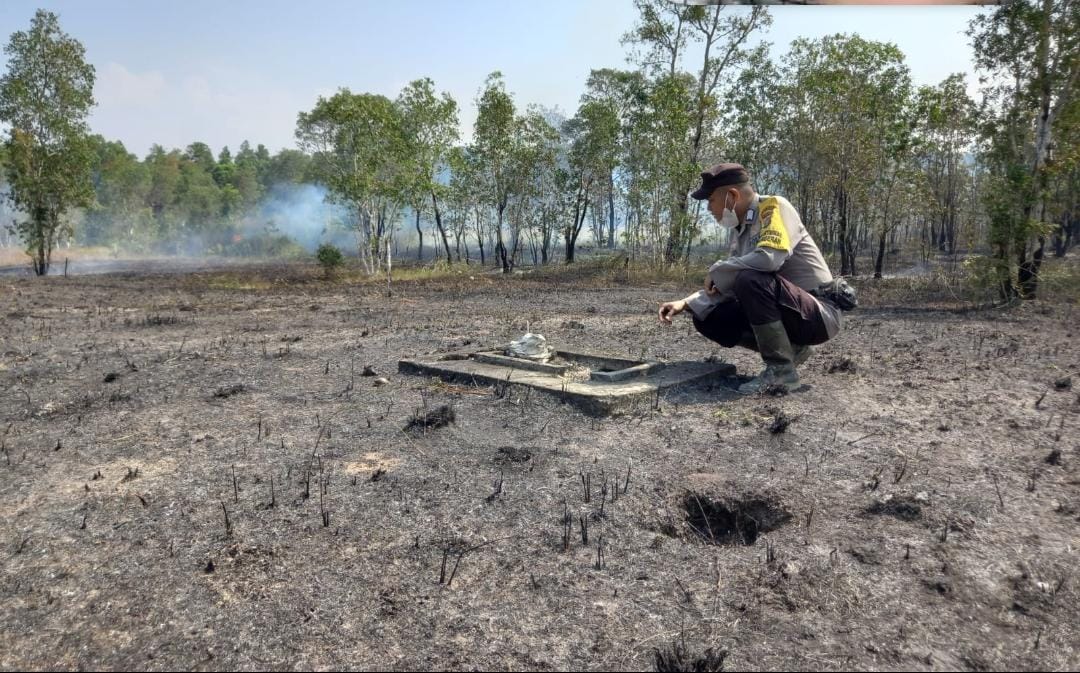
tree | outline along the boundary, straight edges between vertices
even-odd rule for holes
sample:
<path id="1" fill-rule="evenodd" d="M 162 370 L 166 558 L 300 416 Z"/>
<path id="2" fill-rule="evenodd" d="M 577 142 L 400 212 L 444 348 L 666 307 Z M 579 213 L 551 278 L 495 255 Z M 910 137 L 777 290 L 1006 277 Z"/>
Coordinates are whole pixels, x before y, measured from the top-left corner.
<path id="1" fill-rule="evenodd" d="M 518 130 L 518 121 L 512 96 L 506 92 L 501 72 L 496 71 L 489 75 L 477 101 L 478 113 L 474 129 L 474 146 L 472 151 L 481 167 L 484 184 L 486 188 L 486 202 L 496 210 L 496 251 L 504 274 L 511 271 L 510 255 L 505 246 L 503 234 L 504 217 L 512 188 L 510 164 L 512 157 L 515 134 Z"/>
<path id="2" fill-rule="evenodd" d="M 448 160 L 451 174 L 448 196 L 454 210 L 454 230 L 457 252 L 457 260 L 461 259 L 461 248 L 464 243 L 467 263 L 469 258 L 467 235 L 469 220 L 473 220 L 473 231 L 476 237 L 481 265 L 486 263 L 485 245 L 486 235 L 484 198 L 485 190 L 482 181 L 482 170 L 476 156 L 463 147 L 456 147 L 451 150 Z"/>
<path id="3" fill-rule="evenodd" d="M 214 242 L 220 232 L 218 228 L 223 208 L 223 195 L 222 190 L 213 179 L 212 172 L 206 171 L 200 163 L 185 160 L 179 165 L 180 175 L 176 187 L 174 204 L 181 219 L 179 223 L 184 235 L 188 236 L 187 244 L 196 246 L 194 252 L 205 246 Z"/>
<path id="4" fill-rule="evenodd" d="M 283 149 L 268 159 L 260 179 L 263 191 L 267 191 L 280 184 L 299 184 L 307 180 L 311 171 L 311 157 L 300 150 L 288 149 Z"/>
<path id="5" fill-rule="evenodd" d="M 213 152 L 207 144 L 200 141 L 197 141 L 190 144 L 185 150 L 184 155 L 185 159 L 198 165 L 205 172 L 212 174 L 217 166 L 217 161 L 214 159 Z"/>
<path id="6" fill-rule="evenodd" d="M 7 151 L 5 143 L 0 143 L 0 248 L 6 248 L 12 245 L 17 234 L 16 227 L 17 214 L 7 197 L 9 190 L 7 179 Z"/>
<path id="7" fill-rule="evenodd" d="M 754 31 L 767 27 L 772 21 L 764 7 L 756 6 L 745 12 L 725 12 L 725 6 L 678 5 L 661 0 L 634 0 L 640 14 L 638 24 L 623 38 L 624 42 L 644 47 L 645 53 L 638 56 L 642 66 L 656 77 L 655 95 L 656 119 L 655 130 L 663 134 L 659 140 L 667 147 L 661 159 L 666 165 L 664 190 L 667 194 L 667 233 L 664 245 L 664 261 L 669 264 L 685 258 L 698 231 L 697 220 L 689 215 L 688 193 L 692 190 L 704 158 L 713 147 L 712 132 L 719 116 L 718 91 L 724 76 L 747 60 L 749 54 L 744 45 Z M 701 43 L 703 53 L 701 67 L 692 85 L 681 77 L 677 67 L 689 43 Z"/>
<path id="8" fill-rule="evenodd" d="M 419 215 L 422 207 L 418 200 L 421 195 L 430 197 L 437 228 L 440 233 L 448 261 L 451 256 L 450 247 L 439 204 L 439 198 L 445 195 L 446 189 L 438 177 L 445 170 L 449 151 L 458 138 L 458 126 L 457 105 L 447 92 L 436 97 L 432 80 L 425 78 L 410 83 L 399 95 L 397 103 L 402 115 L 407 157 L 414 167 L 416 181 L 413 188 L 417 197 L 413 205 L 417 218 L 417 226 L 422 249 L 422 233 L 419 229 Z"/>
<path id="9" fill-rule="evenodd" d="M 617 161 L 620 126 L 615 106 L 608 101 L 586 100 L 580 107 L 577 115 L 566 123 L 563 130 L 569 141 L 569 170 L 567 177 L 569 191 L 573 194 L 571 204 L 573 211 L 572 217 L 563 228 L 566 264 L 573 263 L 576 244 L 586 218 L 586 212 L 596 192 L 601 188 L 607 188 Z"/>
<path id="10" fill-rule="evenodd" d="M 94 67 L 86 62 L 83 45 L 62 31 L 56 14 L 39 9 L 32 20 L 30 30 L 13 33 L 5 49 L 9 68 L 0 82 L 0 120 L 11 126 L 5 146 L 8 157 L 7 172 L 11 202 L 28 217 L 17 227 L 38 275 L 46 274 L 59 236 L 70 233 L 70 226 L 63 219 L 69 209 L 90 204 L 92 197 L 90 170 L 91 154 L 86 120 L 94 101 L 92 93 L 95 76 Z"/>
<path id="11" fill-rule="evenodd" d="M 211 170 L 211 173 L 215 182 L 220 188 L 233 183 L 236 167 L 233 162 L 232 155 L 228 147 L 225 145 L 219 154 L 216 162 Z"/>
<path id="12" fill-rule="evenodd" d="M 1080 240 L 1080 97 L 1074 97 L 1069 106 L 1063 110 L 1058 118 L 1056 144 L 1060 148 L 1051 163 L 1051 179 L 1054 185 L 1051 204 L 1047 207 L 1052 209 L 1052 214 L 1056 222 L 1053 233 L 1054 254 L 1058 257 L 1063 257 L 1070 248 Z"/>
<path id="13" fill-rule="evenodd" d="M 167 215 L 166 209 L 173 205 L 175 201 L 177 188 L 180 180 L 180 167 L 182 159 L 179 151 L 175 150 L 167 153 L 162 146 L 154 144 L 144 162 L 148 167 L 150 175 L 150 188 L 147 198 L 147 202 L 159 224 L 159 234 L 164 234 L 169 225 L 166 221 Z"/>
<path id="14" fill-rule="evenodd" d="M 781 72 L 783 84 L 777 101 L 783 111 L 777 127 L 792 130 L 780 154 L 798 158 L 780 176 L 799 197 L 799 209 L 808 214 L 807 221 L 836 222 L 822 237 L 826 246 L 839 250 L 841 275 L 855 274 L 858 244 L 872 232 L 874 192 L 896 173 L 888 168 L 895 155 L 904 145 L 905 113 L 910 94 L 910 77 L 902 54 L 894 44 L 869 41 L 857 36 L 838 34 L 815 40 L 794 40 Z"/>
<path id="15" fill-rule="evenodd" d="M 1080 71 L 1080 4 L 1070 0 L 1016 0 L 977 16 L 968 27 L 977 67 L 986 74 L 988 104 L 982 131 L 988 143 L 983 157 L 991 164 L 991 187 L 986 191 L 992 243 L 998 265 L 1000 291 L 1004 298 L 1034 298 L 1048 234 L 1053 228 L 1044 223 L 1052 171 L 1054 136 L 1063 132 L 1061 122 L 1071 117 L 1065 113 L 1075 101 Z M 1038 243 L 1031 258 L 1027 259 L 1033 237 Z M 1012 278 L 1011 261 L 1016 261 L 1016 282 Z"/>
<path id="16" fill-rule="evenodd" d="M 524 244 L 524 239 L 538 232 L 540 240 L 534 242 L 534 252 L 544 245 L 544 230 L 551 231 L 550 217 L 554 214 L 554 176 L 559 148 L 559 131 L 547 121 L 547 112 L 537 107 L 530 107 L 526 113 L 518 119 L 519 132 L 516 136 L 511 156 L 510 175 L 511 182 L 515 185 L 513 214 L 510 218 L 511 266 L 515 264 Z M 546 241 L 546 246 L 550 249 L 550 236 Z"/>
<path id="17" fill-rule="evenodd" d="M 635 259 L 643 239 L 641 228 L 644 218 L 645 191 L 643 187 L 648 169 L 646 157 L 650 156 L 650 145 L 642 140 L 648 136 L 649 83 L 643 72 L 602 69 L 590 72 L 582 102 L 593 100 L 603 102 L 614 107 L 619 121 L 619 142 L 616 168 L 608 178 L 608 246 L 615 247 L 616 237 L 615 224 L 616 196 L 622 197 L 624 216 L 624 237 L 628 245 L 630 256 Z"/>
<path id="18" fill-rule="evenodd" d="M 264 146 L 261 153 L 251 149 L 250 144 L 246 140 L 241 143 L 240 148 L 233 161 L 234 168 L 230 183 L 234 186 L 239 193 L 242 205 L 246 210 L 253 207 L 263 195 L 263 188 L 259 177 L 265 173 L 265 164 L 269 162 L 269 156 Z"/>
<path id="19" fill-rule="evenodd" d="M 156 233 L 147 229 L 150 218 L 150 212 L 146 205 L 150 187 L 150 174 L 147 165 L 143 164 L 118 141 L 108 141 L 100 136 L 92 136 L 90 140 L 93 150 L 91 178 L 95 197 L 93 203 L 87 211 L 80 229 L 80 240 L 91 245 L 107 244 L 123 240 L 130 242 L 143 239 Z"/>
<path id="20" fill-rule="evenodd" d="M 929 243 L 940 251 L 953 254 L 955 250 L 965 156 L 970 149 L 975 129 L 975 105 L 966 92 L 966 84 L 963 74 L 953 74 L 936 87 L 923 87 L 919 89 L 916 104 L 917 108 L 918 162 L 925 172 L 931 196 L 932 210 L 930 217 Z"/>
<path id="21" fill-rule="evenodd" d="M 381 268 L 383 244 L 390 244 L 385 237 L 390 230 L 404 200 L 412 177 L 405 169 L 407 144 L 405 140 L 400 112 L 393 102 L 383 96 L 371 94 L 354 94 L 346 88 L 329 98 L 320 97 L 312 111 L 299 113 L 296 134 L 300 147 L 313 154 L 314 172 L 329 189 L 331 198 L 349 208 L 354 213 L 360 258 L 368 272 L 374 274 Z"/>

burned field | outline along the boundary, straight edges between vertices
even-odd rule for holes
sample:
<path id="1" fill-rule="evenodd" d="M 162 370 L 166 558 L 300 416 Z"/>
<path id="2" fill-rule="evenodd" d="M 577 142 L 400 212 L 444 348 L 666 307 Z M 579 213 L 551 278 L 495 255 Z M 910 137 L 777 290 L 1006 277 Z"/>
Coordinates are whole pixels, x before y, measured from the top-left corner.
<path id="1" fill-rule="evenodd" d="M 670 390 L 615 417 L 589 417 L 554 398 L 510 385 L 474 386 L 397 373 L 397 360 L 503 343 L 529 329 L 560 345 L 616 357 L 698 360 L 724 356 L 746 374 L 758 366 L 752 353 L 722 351 L 688 330 L 689 320 L 665 329 L 654 320 L 655 303 L 681 294 L 671 285 L 628 286 L 598 278 L 540 280 L 478 276 L 397 285 L 391 301 L 378 285 L 321 282 L 315 270 L 298 266 L 189 274 L 5 279 L 0 288 L 0 668 L 276 668 L 632 669 L 702 665 L 768 669 L 1056 669 L 1080 667 L 1080 578 L 1076 574 L 1080 505 L 1077 310 L 1074 304 L 1031 302 L 1009 311 L 960 311 L 948 304 L 905 304 L 872 288 L 837 340 L 821 348 L 803 369 L 809 389 L 790 396 L 738 398 L 725 378 Z"/>

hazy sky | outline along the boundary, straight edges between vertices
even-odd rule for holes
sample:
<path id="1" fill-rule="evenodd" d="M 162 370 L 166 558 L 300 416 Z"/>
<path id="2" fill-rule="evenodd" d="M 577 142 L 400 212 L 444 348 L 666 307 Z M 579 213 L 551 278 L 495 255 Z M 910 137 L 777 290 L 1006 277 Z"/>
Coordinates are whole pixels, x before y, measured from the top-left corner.
<path id="1" fill-rule="evenodd" d="M 205 141 L 216 151 L 226 144 L 234 150 L 244 138 L 275 150 L 292 145 L 297 112 L 311 108 L 319 95 L 327 95 L 342 87 L 395 97 L 404 83 L 427 75 L 459 102 L 464 133 L 470 132 L 475 115 L 473 101 L 488 72 L 501 70 L 520 107 L 534 102 L 573 113 L 591 68 L 625 67 L 627 50 L 618 41 L 637 18 L 631 0 L 457 1 L 417 0 L 406 3 L 381 0 L 293 1 L 187 0 L 182 2 L 98 0 L 39 1 L 3 0 L 0 4 L 0 38 L 5 45 L 11 32 L 25 29 L 38 6 L 58 13 L 63 29 L 81 41 L 97 71 L 97 107 L 90 118 L 93 131 L 122 142 L 141 157 L 155 141 L 167 147 L 183 147 L 195 140 Z M 856 32 L 866 38 L 893 41 L 906 53 L 915 83 L 936 83 L 952 72 L 972 72 L 969 45 L 963 33 L 969 20 L 983 9 L 967 6 L 876 7 L 771 6 L 774 24 L 762 38 L 772 43 L 774 53 L 783 52 L 794 37 Z M 738 6 L 724 11 L 748 11 Z"/>

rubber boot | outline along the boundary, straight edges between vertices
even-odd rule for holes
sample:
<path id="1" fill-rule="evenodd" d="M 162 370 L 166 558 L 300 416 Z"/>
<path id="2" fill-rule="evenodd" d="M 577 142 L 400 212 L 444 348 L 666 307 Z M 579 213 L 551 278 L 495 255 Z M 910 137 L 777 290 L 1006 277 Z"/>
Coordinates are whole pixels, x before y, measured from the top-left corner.
<path id="1" fill-rule="evenodd" d="M 739 392 L 743 394 L 752 394 L 761 392 L 771 387 L 780 387 L 791 393 L 801 385 L 795 364 L 795 350 L 781 321 L 770 323 L 752 326 L 765 367 L 757 377 L 739 387 Z"/>
<path id="2" fill-rule="evenodd" d="M 813 347 L 808 345 L 794 345 L 794 354 L 793 363 L 798 367 L 805 363 L 814 352 Z M 757 352 L 758 350 L 757 338 L 752 331 L 747 331 L 742 334 L 739 341 L 735 346 L 742 347 Z"/>
<path id="3" fill-rule="evenodd" d="M 813 347 L 808 345 L 794 345 L 794 351 L 793 364 L 797 367 L 805 363 L 813 353 L 814 351 Z"/>

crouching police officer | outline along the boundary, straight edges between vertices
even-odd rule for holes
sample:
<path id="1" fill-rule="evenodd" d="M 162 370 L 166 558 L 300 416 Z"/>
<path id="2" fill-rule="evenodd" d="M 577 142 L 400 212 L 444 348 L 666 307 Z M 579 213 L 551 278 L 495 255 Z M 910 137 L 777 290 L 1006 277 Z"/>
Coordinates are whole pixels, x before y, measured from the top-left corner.
<path id="1" fill-rule="evenodd" d="M 744 395 L 779 386 L 791 392 L 800 386 L 796 368 L 811 355 L 813 346 L 834 338 L 841 328 L 841 311 L 855 307 L 854 291 L 841 279 L 834 279 L 819 249 L 790 202 L 782 197 L 757 195 L 745 167 L 734 163 L 720 163 L 701 174 L 702 186 L 691 195 L 695 200 L 708 200 L 708 209 L 721 226 L 733 230 L 732 256 L 710 266 L 703 288 L 683 299 L 662 304 L 659 309 L 660 322 L 670 325 L 673 317 L 689 309 L 696 329 L 704 336 L 726 347 L 744 346 L 759 352 L 766 366 L 758 376 L 738 388 Z"/>

